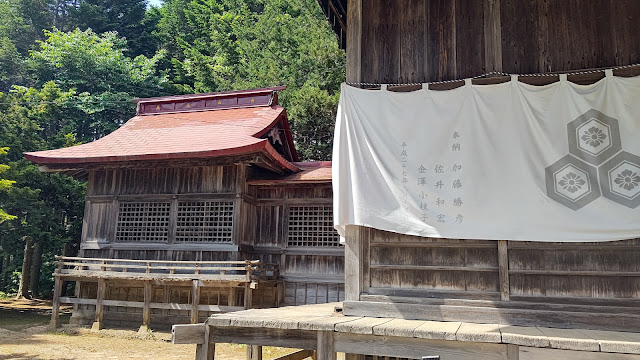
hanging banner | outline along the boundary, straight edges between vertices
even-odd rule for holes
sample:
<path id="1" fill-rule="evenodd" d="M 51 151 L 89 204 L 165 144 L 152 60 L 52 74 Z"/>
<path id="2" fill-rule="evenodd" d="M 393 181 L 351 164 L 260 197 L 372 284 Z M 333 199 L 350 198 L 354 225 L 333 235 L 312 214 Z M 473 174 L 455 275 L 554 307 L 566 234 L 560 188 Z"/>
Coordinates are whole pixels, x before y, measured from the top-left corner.
<path id="1" fill-rule="evenodd" d="M 494 85 L 472 85 L 469 79 L 463 87 L 446 91 L 422 90 L 404 93 L 381 90 L 363 90 L 343 84 L 336 125 L 333 158 L 334 224 L 342 236 L 346 225 L 359 225 L 406 234 L 438 238 L 589 242 L 640 238 L 640 77 L 628 78 L 615 77 L 608 70 L 605 78 L 592 85 L 577 85 L 567 81 L 564 75 L 559 82 L 544 86 L 533 86 L 518 82 L 515 76 L 510 82 Z"/>

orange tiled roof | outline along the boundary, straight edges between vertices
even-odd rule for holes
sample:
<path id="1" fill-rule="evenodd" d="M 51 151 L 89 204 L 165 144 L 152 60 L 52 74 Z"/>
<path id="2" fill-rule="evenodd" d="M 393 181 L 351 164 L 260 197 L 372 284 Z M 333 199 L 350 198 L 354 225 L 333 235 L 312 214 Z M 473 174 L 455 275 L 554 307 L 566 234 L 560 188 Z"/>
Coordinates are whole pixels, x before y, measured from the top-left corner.
<path id="1" fill-rule="evenodd" d="M 262 152 L 274 159 L 284 168 L 296 171 L 295 167 L 275 151 L 267 139 L 260 139 L 269 129 L 282 119 L 286 124 L 284 117 L 285 109 L 279 106 L 254 107 L 176 113 L 167 113 L 134 117 L 116 131 L 96 141 L 72 147 L 52 150 L 25 153 L 26 158 L 38 164 L 79 164 L 124 161 L 173 159 L 180 158 L 201 158 Z"/>
<path id="2" fill-rule="evenodd" d="M 332 161 L 313 161 L 309 162 L 294 162 L 292 163 L 302 171 L 285 176 L 269 176 L 264 178 L 248 180 L 248 183 L 254 185 L 263 185 L 306 182 L 332 182 Z"/>

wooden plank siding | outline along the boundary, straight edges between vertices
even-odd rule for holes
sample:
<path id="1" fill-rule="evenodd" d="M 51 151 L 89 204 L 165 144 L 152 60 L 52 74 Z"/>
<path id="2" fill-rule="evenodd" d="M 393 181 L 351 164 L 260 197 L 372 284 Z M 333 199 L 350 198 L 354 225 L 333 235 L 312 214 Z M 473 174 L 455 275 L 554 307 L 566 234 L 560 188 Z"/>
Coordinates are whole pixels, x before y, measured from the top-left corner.
<path id="1" fill-rule="evenodd" d="M 428 1 L 404 0 L 366 1 L 348 0 L 347 15 L 347 81 L 374 83 L 418 83 L 470 77 L 492 71 L 502 71 L 510 73 L 531 73 L 564 71 L 626 65 L 640 62 L 640 3 L 630 0 L 613 1 L 607 0 L 578 1 L 516 0 L 453 1 L 433 0 Z"/>

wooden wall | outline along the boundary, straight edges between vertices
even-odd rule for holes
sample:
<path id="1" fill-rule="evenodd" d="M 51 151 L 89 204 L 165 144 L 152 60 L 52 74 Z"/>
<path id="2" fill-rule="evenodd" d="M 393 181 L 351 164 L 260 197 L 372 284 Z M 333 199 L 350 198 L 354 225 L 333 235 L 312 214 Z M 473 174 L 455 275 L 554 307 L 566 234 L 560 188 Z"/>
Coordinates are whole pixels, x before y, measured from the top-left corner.
<path id="1" fill-rule="evenodd" d="M 250 186 L 249 193 L 256 196 L 256 226 L 254 256 L 265 262 L 275 263 L 280 266 L 280 274 L 285 283 L 284 305 L 298 305 L 312 303 L 320 303 L 340 301 L 344 299 L 344 247 L 325 247 L 305 248 L 288 246 L 289 208 L 293 205 L 332 205 L 332 189 L 330 183 L 312 185 Z"/>
<path id="2" fill-rule="evenodd" d="M 626 65 L 640 62 L 640 2 L 632 0 L 549 1 L 545 0 L 480 0 L 476 1 L 458 0 L 349 0 L 347 11 L 347 82 L 390 83 L 427 82 L 471 77 L 492 71 L 501 71 L 511 73 L 528 73 L 551 72 Z"/>

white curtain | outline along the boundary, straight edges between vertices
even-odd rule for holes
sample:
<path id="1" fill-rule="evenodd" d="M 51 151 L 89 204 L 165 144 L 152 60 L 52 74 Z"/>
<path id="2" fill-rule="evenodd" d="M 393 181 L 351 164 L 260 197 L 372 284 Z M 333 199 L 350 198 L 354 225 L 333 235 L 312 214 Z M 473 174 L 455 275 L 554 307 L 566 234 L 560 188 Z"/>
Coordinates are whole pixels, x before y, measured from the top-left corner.
<path id="1" fill-rule="evenodd" d="M 515 76 L 510 82 L 493 85 L 473 85 L 469 79 L 464 86 L 449 91 L 422 90 L 401 93 L 385 90 L 363 90 L 343 84 L 336 126 L 333 156 L 334 221 L 337 230 L 342 236 L 346 225 L 359 225 L 406 234 L 430 237 L 473 239 L 499 239 L 537 241 L 607 241 L 640 237 L 640 77 L 628 78 L 616 77 L 608 70 L 605 78 L 591 85 L 575 85 L 562 76 L 560 81 L 546 86 L 533 86 L 519 82 Z"/>

